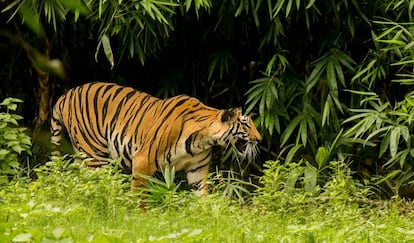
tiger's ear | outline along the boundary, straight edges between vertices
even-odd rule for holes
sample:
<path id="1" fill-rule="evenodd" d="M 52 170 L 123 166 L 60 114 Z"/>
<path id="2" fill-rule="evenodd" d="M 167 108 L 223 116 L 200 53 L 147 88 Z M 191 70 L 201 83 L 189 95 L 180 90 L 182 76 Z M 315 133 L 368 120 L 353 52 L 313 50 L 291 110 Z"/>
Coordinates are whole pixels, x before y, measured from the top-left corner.
<path id="1" fill-rule="evenodd" d="M 241 109 L 239 108 L 229 108 L 231 109 L 224 110 L 223 115 L 222 113 L 221 120 L 222 122 L 233 121 L 237 119 L 242 113 Z"/>

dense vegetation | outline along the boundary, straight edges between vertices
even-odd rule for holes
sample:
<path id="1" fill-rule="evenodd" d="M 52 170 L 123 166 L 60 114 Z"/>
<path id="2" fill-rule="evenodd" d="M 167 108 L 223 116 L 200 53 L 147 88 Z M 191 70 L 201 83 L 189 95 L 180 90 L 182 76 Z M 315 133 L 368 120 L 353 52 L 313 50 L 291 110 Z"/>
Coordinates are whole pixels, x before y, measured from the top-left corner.
<path id="1" fill-rule="evenodd" d="M 153 178 L 145 191 L 152 192 L 143 200 L 148 210 L 143 211 L 139 206 L 142 202 L 137 195 L 129 189 L 129 176 L 117 173 L 112 167 L 105 167 L 95 170 L 87 170 L 72 161 L 71 156 L 60 159 L 56 159 L 36 169 L 38 178 L 32 181 L 22 178 L 17 178 L 0 188 L 0 241 L 5 242 L 175 242 L 315 242 L 323 241 L 334 242 L 409 242 L 414 240 L 412 202 L 399 200 L 381 201 L 367 199 L 368 190 L 344 173 L 341 163 L 332 163 L 330 168 L 335 171 L 325 185 L 310 194 L 304 187 L 291 187 L 292 171 L 297 165 L 284 166 L 273 160 L 266 164 L 265 176 L 261 177 L 262 186 L 256 191 L 241 198 L 237 197 L 235 192 L 244 193 L 240 186 L 240 181 L 217 174 L 212 174 L 212 194 L 203 198 L 197 198 L 185 190 L 179 190 L 179 184 L 169 181 L 175 174 L 171 171 L 164 174 L 166 183 Z"/>
<path id="2" fill-rule="evenodd" d="M 412 218 L 409 199 L 413 197 L 414 158 L 413 137 L 414 98 L 413 87 L 414 47 L 413 0 L 339 0 L 335 1 L 291 0 L 262 1 L 174 0 L 59 0 L 55 1 L 7 0 L 0 2 L 0 57 L 0 124 L 0 217 L 5 219 L 0 228 L 6 240 L 35 239 L 91 241 L 98 238 L 137 240 L 167 240 L 176 237 L 189 240 L 230 239 L 268 241 L 285 237 L 294 241 L 341 239 L 347 241 L 397 239 L 403 241 L 412 239 L 412 230 L 407 226 Z M 41 130 L 46 127 L 51 104 L 66 88 L 95 79 L 130 85 L 160 97 L 186 93 L 217 107 L 242 106 L 247 113 L 255 114 L 255 120 L 264 137 L 259 160 L 250 164 L 236 162 L 229 153 L 218 157 L 211 177 L 213 194 L 204 200 L 194 199 L 170 180 L 168 186 L 154 179 L 156 190 L 152 190 L 149 213 L 142 215 L 135 195 L 130 195 L 122 175 L 104 170 L 95 173 L 84 171 L 68 163 L 70 156 L 58 161 L 49 161 L 46 146 L 47 136 Z M 158 223 L 162 231 L 138 233 L 146 222 Z M 210 229 L 205 228 L 207 218 L 217 223 Z M 236 225 L 230 222 L 245 220 L 246 224 Z M 93 218 L 85 218 L 85 212 L 93 212 Z M 220 230 L 228 233 L 217 239 Z M 192 214 L 200 211 L 200 221 Z M 160 221 L 154 222 L 153 215 L 160 217 Z M 178 218 L 171 227 L 171 218 Z"/>

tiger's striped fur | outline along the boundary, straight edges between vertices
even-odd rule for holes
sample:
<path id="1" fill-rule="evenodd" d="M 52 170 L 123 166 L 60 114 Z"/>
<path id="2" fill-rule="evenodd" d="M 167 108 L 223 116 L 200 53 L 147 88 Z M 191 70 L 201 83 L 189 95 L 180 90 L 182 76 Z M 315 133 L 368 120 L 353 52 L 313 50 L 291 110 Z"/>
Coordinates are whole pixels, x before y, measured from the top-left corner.
<path id="1" fill-rule="evenodd" d="M 252 159 L 257 151 L 257 142 L 261 140 L 261 136 L 250 118 L 242 114 L 240 109 L 219 110 L 205 105 L 195 98 L 183 95 L 176 96 L 168 99 L 159 99 L 147 94 L 128 87 L 120 86 L 116 84 L 96 82 L 82 85 L 69 90 L 57 100 L 52 112 L 51 125 L 51 141 L 53 145 L 59 146 L 63 130 L 67 131 L 75 151 L 84 153 L 95 160 L 86 163 L 90 166 L 106 164 L 108 158 L 114 159 L 122 158 L 121 167 L 124 171 L 133 174 L 132 187 L 140 186 L 145 182 L 138 174 L 152 175 L 155 171 L 165 168 L 166 162 L 177 170 L 186 170 L 189 185 L 196 189 L 196 194 L 205 194 L 207 190 L 206 178 L 208 173 L 213 144 L 224 146 L 232 143 L 242 155 Z"/>

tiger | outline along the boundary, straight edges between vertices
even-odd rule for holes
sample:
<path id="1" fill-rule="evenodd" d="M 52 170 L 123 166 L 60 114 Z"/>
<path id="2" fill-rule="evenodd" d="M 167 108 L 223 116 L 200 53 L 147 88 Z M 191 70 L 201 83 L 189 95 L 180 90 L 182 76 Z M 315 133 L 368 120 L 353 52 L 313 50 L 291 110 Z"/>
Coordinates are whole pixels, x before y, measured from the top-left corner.
<path id="1" fill-rule="evenodd" d="M 208 194 L 208 185 L 207 181 L 212 153 L 213 146 L 218 145 L 223 147 L 232 146 L 239 156 L 244 159 L 253 160 L 258 153 L 258 143 L 263 139 L 250 116 L 243 115 L 242 108 L 218 109 L 207 106 L 194 97 L 184 95 L 180 95 L 165 99 L 160 99 L 130 87 L 121 86 L 114 83 L 94 82 L 81 85 L 70 89 L 60 97 L 53 106 L 50 125 L 52 146 L 56 149 L 51 155 L 60 155 L 58 150 L 63 134 L 67 133 L 75 152 L 84 154 L 92 159 L 85 162 L 86 166 L 96 167 L 108 164 L 110 159 L 120 159 L 119 167 L 126 173 L 132 174 L 131 188 L 138 188 L 144 185 L 147 181 L 141 174 L 153 176 L 156 171 L 162 171 L 165 166 L 174 167 L 176 171 L 185 171 L 188 183 L 195 195 L 200 196 Z"/>

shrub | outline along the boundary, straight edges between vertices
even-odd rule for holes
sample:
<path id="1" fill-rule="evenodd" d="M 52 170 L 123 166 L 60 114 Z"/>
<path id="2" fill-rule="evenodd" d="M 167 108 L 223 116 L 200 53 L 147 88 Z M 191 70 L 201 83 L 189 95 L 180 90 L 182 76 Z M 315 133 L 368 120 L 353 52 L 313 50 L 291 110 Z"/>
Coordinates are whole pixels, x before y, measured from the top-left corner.
<path id="1" fill-rule="evenodd" d="M 5 112 L 0 112 L 0 180 L 4 181 L 7 177 L 11 175 L 16 174 L 20 166 L 19 161 L 19 155 L 25 152 L 30 154 L 31 142 L 31 138 L 24 132 L 27 128 L 20 127 L 18 123 L 19 120 L 23 119 L 23 117 L 19 115 L 11 113 L 11 111 L 16 111 L 17 107 L 17 103 L 21 103 L 22 101 L 18 99 L 14 98 L 7 98 L 2 102 L 0 104 L 0 109 L 5 108 Z"/>
<path id="2" fill-rule="evenodd" d="M 351 177 L 351 171 L 343 161 L 331 161 L 322 170 L 314 167 L 310 164 L 302 160 L 299 162 L 294 162 L 283 164 L 278 161 L 267 161 L 264 165 L 264 174 L 260 179 L 262 186 L 258 188 L 255 202 L 263 207 L 267 210 L 273 210 L 278 211 L 306 208 L 303 206 L 309 206 L 324 203 L 342 204 L 363 202 L 367 197 L 369 192 L 369 188 L 361 184 L 356 180 Z"/>

